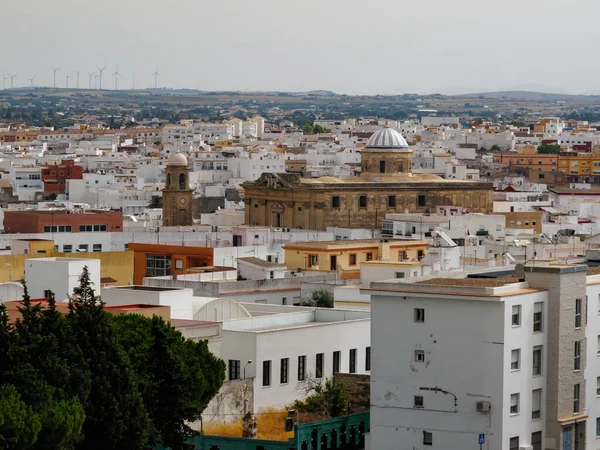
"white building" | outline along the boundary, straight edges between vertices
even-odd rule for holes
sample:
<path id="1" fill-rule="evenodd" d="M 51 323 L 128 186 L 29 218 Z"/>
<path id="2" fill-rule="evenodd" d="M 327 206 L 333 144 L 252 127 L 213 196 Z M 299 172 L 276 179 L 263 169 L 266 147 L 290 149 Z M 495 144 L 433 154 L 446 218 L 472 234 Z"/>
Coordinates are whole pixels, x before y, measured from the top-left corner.
<path id="1" fill-rule="evenodd" d="M 600 390 L 600 369 L 596 360 L 600 352 L 600 275 L 586 275 L 587 265 L 526 266 L 518 279 L 439 279 L 417 284 L 390 282 L 372 283 L 368 292 L 371 296 L 373 365 L 371 375 L 371 448 L 377 450 L 404 448 L 464 449 L 477 448 L 480 436 L 485 435 L 481 448 L 487 450 L 596 449 L 600 428 L 600 406 L 597 395 Z"/>
<path id="2" fill-rule="evenodd" d="M 29 292 L 30 298 L 38 298 L 47 297 L 48 291 L 52 291 L 55 295 L 57 301 L 62 301 L 67 299 L 72 294 L 75 287 L 79 286 L 79 279 L 86 265 L 88 268 L 92 286 L 95 291 L 96 295 L 100 295 L 100 260 L 93 259 L 54 257 L 49 258 L 29 259 L 25 261 L 25 279 Z"/>

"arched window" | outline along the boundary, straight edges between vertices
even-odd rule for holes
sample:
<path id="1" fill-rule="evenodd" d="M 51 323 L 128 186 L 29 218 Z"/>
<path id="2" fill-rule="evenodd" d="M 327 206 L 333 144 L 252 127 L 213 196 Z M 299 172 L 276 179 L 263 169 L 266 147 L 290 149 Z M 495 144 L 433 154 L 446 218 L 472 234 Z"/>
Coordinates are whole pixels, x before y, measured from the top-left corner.
<path id="1" fill-rule="evenodd" d="M 167 174 L 167 184 L 166 182 L 167 188 L 169 188 L 171 187 L 171 175 L 169 174 Z"/>
<path id="2" fill-rule="evenodd" d="M 185 183 L 186 185 L 186 178 L 184 173 L 181 173 L 179 176 L 179 189 L 181 190 L 185 190 L 186 188 Z"/>
<path id="3" fill-rule="evenodd" d="M 276 214 L 275 212 L 275 222 L 274 226 L 278 228 L 281 227 L 281 213 L 277 212 Z"/>

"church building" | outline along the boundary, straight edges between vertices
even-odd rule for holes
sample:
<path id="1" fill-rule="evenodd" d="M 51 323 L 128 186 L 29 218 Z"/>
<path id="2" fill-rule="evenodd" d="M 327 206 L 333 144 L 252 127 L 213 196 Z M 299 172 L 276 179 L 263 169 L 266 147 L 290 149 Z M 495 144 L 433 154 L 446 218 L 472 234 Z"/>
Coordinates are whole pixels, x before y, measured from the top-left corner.
<path id="1" fill-rule="evenodd" d="M 245 223 L 251 225 L 323 230 L 329 227 L 380 228 L 386 213 L 435 213 L 437 206 L 459 206 L 471 212 L 491 213 L 493 209 L 493 185 L 489 182 L 476 181 L 446 180 L 434 174 L 411 173 L 412 151 L 400 133 L 386 126 L 373 134 L 361 152 L 361 175 L 342 179 L 333 177 L 303 178 L 295 174 L 283 173 L 264 173 L 258 180 L 243 183 L 245 208 Z"/>
<path id="2" fill-rule="evenodd" d="M 189 171 L 188 162 L 186 156 L 177 151 L 168 158 L 166 168 L 166 183 L 163 191 L 163 226 L 188 226 L 193 225 L 192 209 L 193 191 L 189 185 Z"/>

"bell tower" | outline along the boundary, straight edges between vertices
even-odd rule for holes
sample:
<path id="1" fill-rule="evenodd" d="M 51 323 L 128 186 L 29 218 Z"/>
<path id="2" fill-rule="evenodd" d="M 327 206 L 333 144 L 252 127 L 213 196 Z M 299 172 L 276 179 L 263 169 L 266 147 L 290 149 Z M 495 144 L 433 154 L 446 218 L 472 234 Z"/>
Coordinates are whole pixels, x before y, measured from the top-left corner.
<path id="1" fill-rule="evenodd" d="M 163 191 L 163 226 L 189 226 L 193 224 L 192 211 L 193 190 L 189 186 L 189 170 L 187 157 L 178 151 L 170 156 L 167 161 L 166 170 L 166 183 Z"/>

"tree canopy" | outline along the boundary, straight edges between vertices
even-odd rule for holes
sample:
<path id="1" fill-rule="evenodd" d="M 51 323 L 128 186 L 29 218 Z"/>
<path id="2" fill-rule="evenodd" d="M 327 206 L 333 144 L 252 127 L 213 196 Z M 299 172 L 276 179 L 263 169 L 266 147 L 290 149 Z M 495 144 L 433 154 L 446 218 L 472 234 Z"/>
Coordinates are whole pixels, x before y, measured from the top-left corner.
<path id="1" fill-rule="evenodd" d="M 329 291 L 322 289 L 316 289 L 311 293 L 311 298 L 300 303 L 303 306 L 307 306 L 327 308 L 333 308 L 334 304 L 334 299 L 333 295 Z"/>
<path id="2" fill-rule="evenodd" d="M 86 266 L 69 303 L 69 314 L 63 315 L 57 311 L 54 297 L 51 293 L 46 309 L 32 303 L 25 284 L 20 318 L 10 325 L 5 305 L 0 304 L 0 448 L 15 449 L 137 449 L 160 442 L 173 449 L 182 449 L 190 430 L 186 423 L 196 420 L 223 383 L 225 376 L 225 363 L 210 352 L 205 341 L 197 342 L 186 339 L 160 317 L 147 318 L 140 315 L 114 316 L 105 311 L 101 299 L 95 294 Z"/>
<path id="3" fill-rule="evenodd" d="M 556 144 L 543 144 L 537 147 L 537 153 L 542 154 L 555 154 L 560 153 L 561 149 L 560 145 Z"/>

